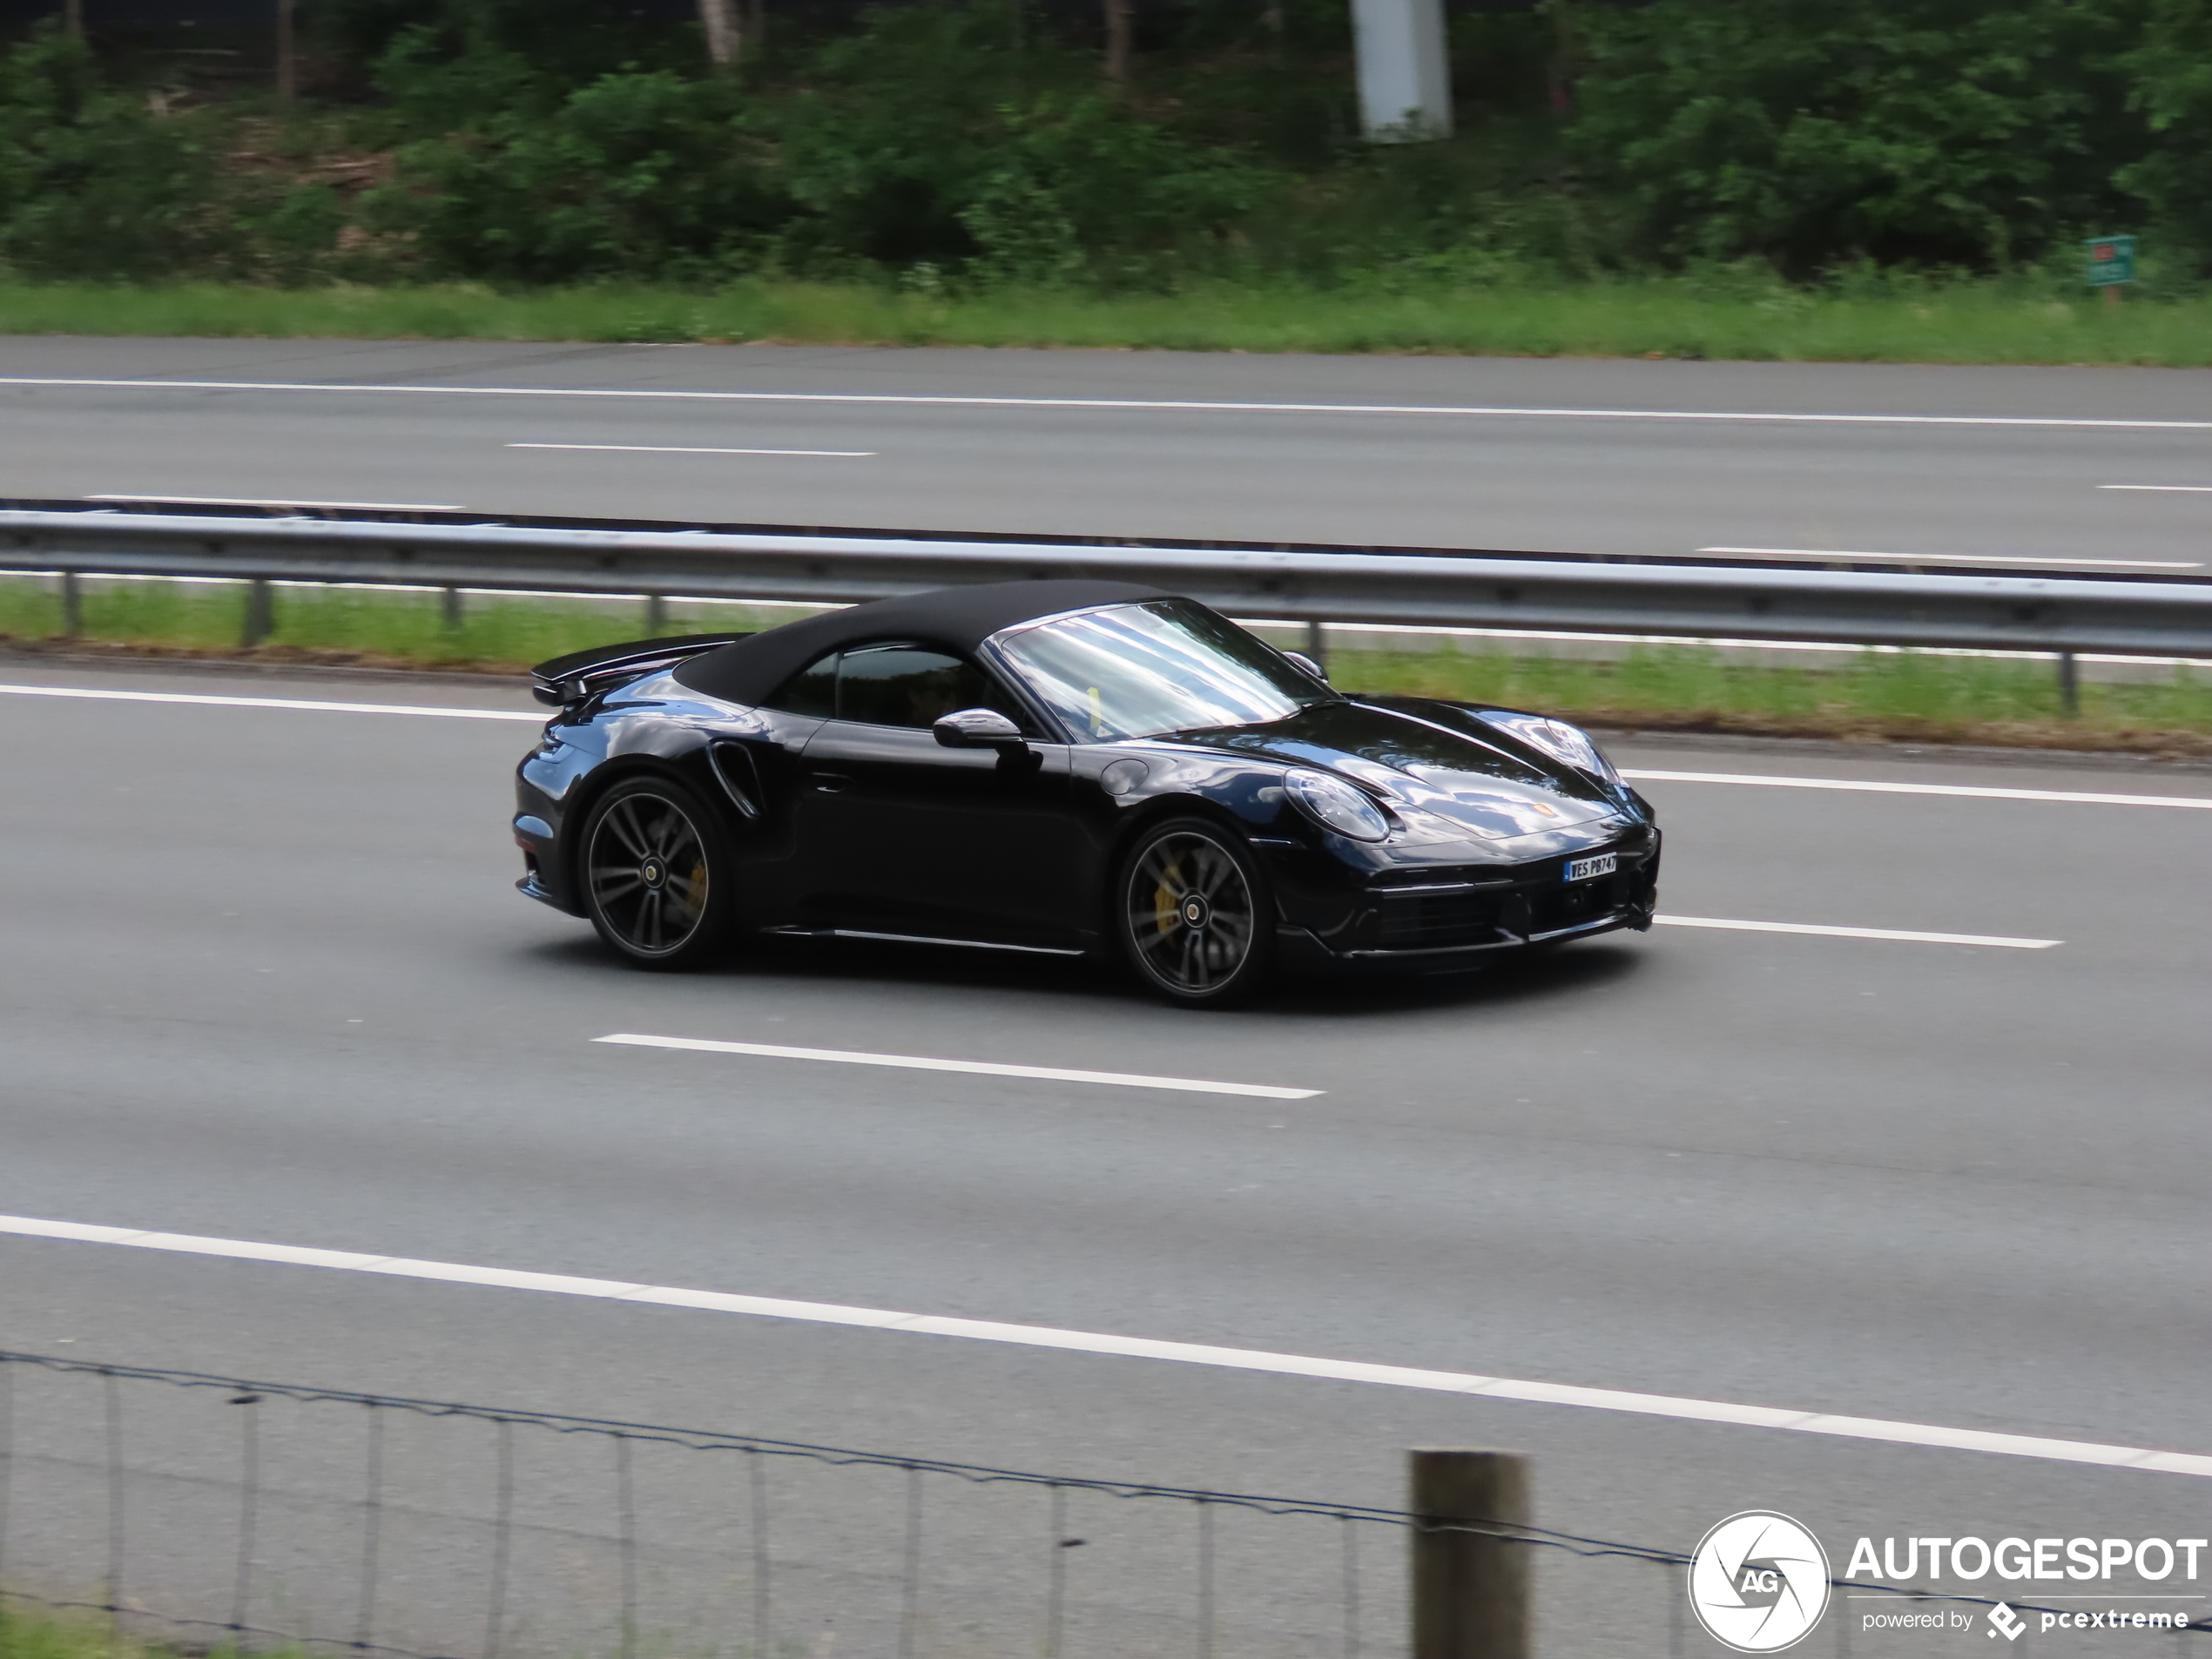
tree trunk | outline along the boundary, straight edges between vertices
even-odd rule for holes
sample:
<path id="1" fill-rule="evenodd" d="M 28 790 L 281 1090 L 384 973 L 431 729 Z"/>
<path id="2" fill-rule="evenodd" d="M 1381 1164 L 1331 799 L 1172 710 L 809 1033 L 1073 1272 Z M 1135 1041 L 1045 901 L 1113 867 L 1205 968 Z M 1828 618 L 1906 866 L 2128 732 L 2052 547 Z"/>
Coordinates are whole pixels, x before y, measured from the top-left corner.
<path id="1" fill-rule="evenodd" d="M 740 54 L 743 39 L 737 0 L 698 0 L 699 14 L 710 59 L 717 67 L 735 64 Z"/>
<path id="2" fill-rule="evenodd" d="M 1104 74 L 1109 80 L 1118 85 L 1126 83 L 1130 77 L 1132 42 L 1132 0 L 1103 0 L 1106 41 Z"/>
<path id="3" fill-rule="evenodd" d="M 81 37 L 84 32 L 83 0 L 64 0 L 64 22 L 65 31 L 73 37 Z"/>
<path id="4" fill-rule="evenodd" d="M 279 98 L 289 101 L 297 95 L 294 0 L 276 0 L 275 24 L 276 31 L 276 91 Z"/>

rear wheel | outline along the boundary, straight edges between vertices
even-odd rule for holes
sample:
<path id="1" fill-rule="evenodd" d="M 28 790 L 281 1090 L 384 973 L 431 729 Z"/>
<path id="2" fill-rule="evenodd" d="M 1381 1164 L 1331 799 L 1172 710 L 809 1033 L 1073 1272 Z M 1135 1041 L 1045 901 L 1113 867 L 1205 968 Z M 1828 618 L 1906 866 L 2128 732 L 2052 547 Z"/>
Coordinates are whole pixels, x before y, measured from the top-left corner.
<path id="1" fill-rule="evenodd" d="M 1125 953 L 1150 986 L 1175 1001 L 1218 1007 L 1245 998 L 1264 981 L 1273 956 L 1273 905 L 1262 873 L 1237 835 L 1207 820 L 1184 819 L 1165 822 L 1144 833 L 1123 867 L 1116 899 L 1116 918 Z"/>
<path id="2" fill-rule="evenodd" d="M 653 776 L 617 782 L 593 807 L 585 826 L 580 873 L 588 913 L 602 940 L 635 965 L 653 968 L 687 968 L 705 961 L 724 943 L 733 893 L 730 861 L 718 824 L 697 796 L 679 784 Z"/>

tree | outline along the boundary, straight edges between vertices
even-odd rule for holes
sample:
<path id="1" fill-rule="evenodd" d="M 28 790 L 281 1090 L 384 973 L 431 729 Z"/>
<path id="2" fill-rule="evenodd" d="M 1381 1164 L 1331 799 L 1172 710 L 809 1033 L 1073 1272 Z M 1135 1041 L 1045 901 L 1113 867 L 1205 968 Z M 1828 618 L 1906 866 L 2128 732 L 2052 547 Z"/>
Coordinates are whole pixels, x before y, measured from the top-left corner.
<path id="1" fill-rule="evenodd" d="M 710 60 L 718 66 L 725 66 L 737 62 L 745 41 L 737 0 L 698 0 L 699 15 Z"/>
<path id="2" fill-rule="evenodd" d="M 1126 83 L 1130 76 L 1132 51 L 1133 17 L 1133 0 L 1103 0 L 1106 42 L 1103 70 L 1106 78 L 1117 85 Z"/>
<path id="3" fill-rule="evenodd" d="M 1762 257 L 1797 275 L 1852 260 L 1988 267 L 2036 257 L 2113 210 L 2114 170 L 2141 152 L 2144 123 L 2127 112 L 2123 55 L 2143 35 L 2145 0 L 1653 0 L 1648 5 L 1580 10 L 1588 56 L 1578 89 L 1577 145 L 1595 179 L 1618 191 L 1633 212 L 1642 251 L 1669 259 Z M 2200 7 L 2204 0 L 2171 0 L 2179 10 Z"/>

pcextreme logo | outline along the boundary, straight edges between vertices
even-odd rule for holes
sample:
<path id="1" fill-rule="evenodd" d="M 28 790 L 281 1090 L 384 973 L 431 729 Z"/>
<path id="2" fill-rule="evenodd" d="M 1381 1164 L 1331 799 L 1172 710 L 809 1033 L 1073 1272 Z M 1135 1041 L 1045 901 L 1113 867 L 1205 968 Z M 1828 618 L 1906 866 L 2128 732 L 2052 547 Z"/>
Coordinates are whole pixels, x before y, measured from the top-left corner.
<path id="1" fill-rule="evenodd" d="M 1766 1511 L 1746 1511 L 1723 1520 L 1706 1534 L 1692 1555 L 1688 1587 L 1691 1606 L 1704 1629 L 1721 1643 L 1740 1653 L 1777 1653 L 1798 1642 L 1815 1628 L 1825 1609 L 1830 1594 L 1830 1568 L 1823 1547 L 1808 1529 L 1790 1517 Z"/>

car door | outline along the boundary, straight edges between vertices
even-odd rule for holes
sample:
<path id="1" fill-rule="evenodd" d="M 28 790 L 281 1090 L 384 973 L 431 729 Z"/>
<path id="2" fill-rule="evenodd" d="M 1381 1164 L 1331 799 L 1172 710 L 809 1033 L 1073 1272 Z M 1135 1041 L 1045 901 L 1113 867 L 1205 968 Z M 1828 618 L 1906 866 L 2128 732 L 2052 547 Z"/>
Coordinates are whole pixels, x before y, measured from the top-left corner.
<path id="1" fill-rule="evenodd" d="M 891 642 L 845 651 L 837 669 L 836 715 L 816 731 L 802 751 L 796 830 L 810 921 L 815 927 L 1053 949 L 1077 948 L 1088 918 L 1079 892 L 1079 864 L 1065 745 L 1044 739 L 1031 717 L 981 666 L 943 651 L 912 643 Z M 995 707 L 1025 727 L 1030 739 L 1021 752 L 944 748 L 929 728 L 941 714 L 977 706 Z"/>

